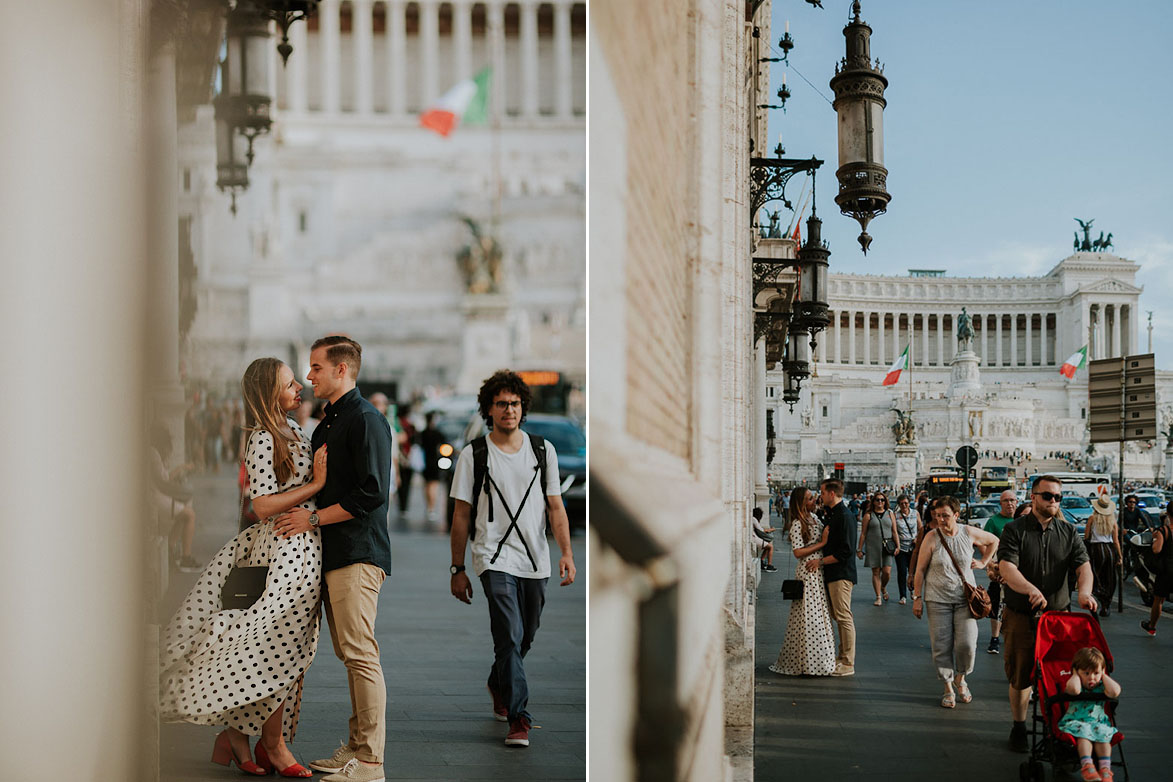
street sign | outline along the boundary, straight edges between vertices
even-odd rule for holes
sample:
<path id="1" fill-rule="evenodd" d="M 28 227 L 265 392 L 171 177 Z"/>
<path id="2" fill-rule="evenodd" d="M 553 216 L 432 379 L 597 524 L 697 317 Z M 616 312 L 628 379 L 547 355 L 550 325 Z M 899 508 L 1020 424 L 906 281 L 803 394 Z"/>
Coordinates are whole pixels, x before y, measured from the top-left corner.
<path id="1" fill-rule="evenodd" d="M 977 464 L 978 458 L 978 452 L 971 446 L 966 445 L 959 448 L 955 455 L 956 461 L 959 467 L 966 470 L 970 470 Z"/>
<path id="2" fill-rule="evenodd" d="M 1091 443 L 1154 439 L 1157 434 L 1155 377 L 1155 363 L 1152 353 L 1098 360 L 1089 362 L 1089 404 L 1088 413 Z"/>

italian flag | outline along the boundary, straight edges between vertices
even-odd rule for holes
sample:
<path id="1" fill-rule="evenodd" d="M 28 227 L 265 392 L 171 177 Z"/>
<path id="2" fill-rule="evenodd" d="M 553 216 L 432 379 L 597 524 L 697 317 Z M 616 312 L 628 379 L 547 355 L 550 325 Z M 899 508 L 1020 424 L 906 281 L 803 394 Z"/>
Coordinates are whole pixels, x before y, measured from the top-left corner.
<path id="1" fill-rule="evenodd" d="M 436 132 L 446 138 L 458 124 L 470 125 L 485 124 L 487 119 L 488 96 L 491 77 L 491 68 L 484 68 L 472 78 L 463 80 L 452 87 L 431 107 L 420 116 L 420 125 Z"/>
<path id="2" fill-rule="evenodd" d="M 1059 372 L 1067 378 L 1073 378 L 1077 370 L 1085 366 L 1087 361 L 1087 352 L 1088 346 L 1086 345 L 1070 356 L 1060 368 Z"/>
<path id="3" fill-rule="evenodd" d="M 908 345 L 902 353 L 893 363 L 883 381 L 882 385 L 892 385 L 897 383 L 901 373 L 907 366 L 908 362 L 909 346 Z"/>

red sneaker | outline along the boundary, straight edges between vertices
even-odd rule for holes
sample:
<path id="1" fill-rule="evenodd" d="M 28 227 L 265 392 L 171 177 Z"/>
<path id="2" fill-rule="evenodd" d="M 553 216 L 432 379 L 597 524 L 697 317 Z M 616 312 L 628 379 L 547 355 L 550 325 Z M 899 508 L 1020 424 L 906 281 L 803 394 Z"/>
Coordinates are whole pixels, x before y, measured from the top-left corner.
<path id="1" fill-rule="evenodd" d="M 1083 763 L 1080 770 L 1081 778 L 1084 782 L 1101 782 L 1101 776 L 1092 763 Z"/>
<path id="2" fill-rule="evenodd" d="M 510 729 L 505 741 L 506 746 L 512 746 L 529 747 L 529 731 L 531 727 L 530 721 L 523 717 L 510 723 Z"/>
<path id="3" fill-rule="evenodd" d="M 1101 778 L 1102 782 L 1113 782 L 1114 778 L 1114 774 L 1110 768 L 1104 768 L 1100 770 Z"/>
<path id="4" fill-rule="evenodd" d="M 492 696 L 494 718 L 500 722 L 508 722 L 508 709 L 506 705 L 495 691 L 490 687 L 486 687 Z"/>

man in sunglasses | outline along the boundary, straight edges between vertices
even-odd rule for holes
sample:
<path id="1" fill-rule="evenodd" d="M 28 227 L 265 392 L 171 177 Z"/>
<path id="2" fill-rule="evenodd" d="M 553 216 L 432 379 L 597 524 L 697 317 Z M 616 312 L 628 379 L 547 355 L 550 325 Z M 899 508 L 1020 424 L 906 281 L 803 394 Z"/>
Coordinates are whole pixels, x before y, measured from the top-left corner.
<path id="1" fill-rule="evenodd" d="M 1043 610 L 1067 610 L 1070 606 L 1069 572 L 1076 572 L 1078 603 L 1082 608 L 1095 612 L 1098 606 L 1092 594 L 1093 574 L 1083 540 L 1073 525 L 1063 519 L 1060 509 L 1062 492 L 1060 479 L 1050 475 L 1037 476 L 1032 485 L 1031 511 L 1005 525 L 998 549 L 999 573 L 1006 588 L 1003 592 L 1004 610 L 1001 630 L 1004 644 L 1004 667 L 1009 683 L 1009 697 L 1013 722 L 1008 744 L 1013 751 L 1024 752 L 1029 750 L 1025 721 L 1029 701 L 1034 655 L 1035 626 L 1034 617 Z"/>

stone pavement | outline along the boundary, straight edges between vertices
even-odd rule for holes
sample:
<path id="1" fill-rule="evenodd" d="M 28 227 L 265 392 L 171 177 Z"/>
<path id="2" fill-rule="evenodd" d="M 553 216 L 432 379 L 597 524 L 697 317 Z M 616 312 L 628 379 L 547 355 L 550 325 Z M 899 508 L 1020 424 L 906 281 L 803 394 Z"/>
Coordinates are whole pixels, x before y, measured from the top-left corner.
<path id="1" fill-rule="evenodd" d="M 449 595 L 449 549 L 447 536 L 417 530 L 392 533 L 392 574 L 381 591 L 377 632 L 389 694 L 385 772 L 388 780 L 585 780 L 585 537 L 573 539 L 579 578 L 573 586 L 562 588 L 551 578 L 541 629 L 525 662 L 531 690 L 530 708 L 540 728 L 531 732 L 531 747 L 511 750 L 503 745 L 507 725 L 494 721 L 485 682 L 493 656 L 487 610 L 477 580 L 473 606 L 461 604 Z M 301 762 L 330 755 L 345 737 L 350 706 L 345 670 L 334 654 L 324 618 L 317 656 L 306 675 L 300 726 L 293 750 Z M 175 723 L 161 726 L 161 780 L 241 780 L 241 772 L 209 763 L 215 728 Z M 221 545 L 235 534 L 235 472 L 223 467 L 217 474 L 195 478 L 198 530 L 194 553 L 198 561 L 207 561 Z M 171 587 L 163 601 L 164 623 L 197 576 L 173 573 Z M 417 487 L 408 518 L 423 519 L 422 491 Z M 551 540 L 552 569 L 556 574 L 557 548 Z"/>
<path id="2" fill-rule="evenodd" d="M 926 619 L 916 620 L 909 605 L 898 605 L 895 584 L 890 584 L 891 602 L 875 608 L 869 571 L 860 566 L 852 604 L 857 633 L 856 675 L 852 677 L 781 677 L 769 671 L 783 640 L 790 605 L 780 595 L 782 579 L 793 577 L 795 559 L 783 551 L 774 557 L 778 573 L 763 573 L 757 612 L 755 781 L 798 779 L 834 780 L 867 777 L 878 782 L 947 779 L 951 782 L 1018 780 L 1018 766 L 1027 756 L 1010 752 L 1005 746 L 1011 723 L 1001 656 L 985 653 L 990 636 L 989 620 L 980 621 L 976 668 L 968 678 L 975 701 L 947 710 L 938 705 L 943 689 L 932 666 Z M 1102 621 L 1116 664 L 1116 677 L 1123 687 L 1118 720 L 1132 780 L 1169 779 L 1173 773 L 1168 747 L 1168 707 L 1173 691 L 1169 662 L 1173 657 L 1173 617 L 1163 617 L 1157 637 L 1148 637 L 1137 624 L 1148 615 L 1130 584 L 1125 591 L 1125 611 Z M 781 527 L 776 516 L 771 525 Z"/>

